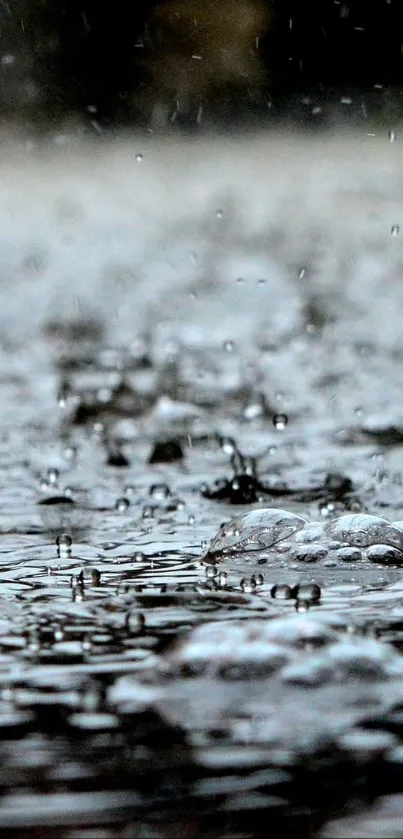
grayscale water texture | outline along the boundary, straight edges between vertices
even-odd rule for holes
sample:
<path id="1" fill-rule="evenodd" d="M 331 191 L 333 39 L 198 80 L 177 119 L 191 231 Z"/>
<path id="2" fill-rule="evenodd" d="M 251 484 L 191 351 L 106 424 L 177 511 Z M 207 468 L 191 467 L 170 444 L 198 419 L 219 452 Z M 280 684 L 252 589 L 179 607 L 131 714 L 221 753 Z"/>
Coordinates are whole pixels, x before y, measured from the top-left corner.
<path id="1" fill-rule="evenodd" d="M 283 132 L 205 140 L 160 141 L 133 136 L 87 144 L 65 132 L 44 146 L 19 137 L 2 140 L 0 154 L 1 511 L 0 515 L 0 830 L 13 837 L 184 839 L 256 839 L 285 831 L 293 837 L 403 836 L 403 415 L 402 392 L 403 338 L 403 135 L 395 125 L 392 133 L 304 136 Z"/>

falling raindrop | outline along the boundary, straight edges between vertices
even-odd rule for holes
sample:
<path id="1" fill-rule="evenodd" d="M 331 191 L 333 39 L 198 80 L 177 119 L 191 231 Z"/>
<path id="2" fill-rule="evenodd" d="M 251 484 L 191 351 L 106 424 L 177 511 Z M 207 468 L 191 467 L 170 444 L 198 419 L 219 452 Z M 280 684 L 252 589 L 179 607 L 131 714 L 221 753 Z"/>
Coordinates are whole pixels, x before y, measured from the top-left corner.
<path id="1" fill-rule="evenodd" d="M 396 135 L 394 130 L 390 130 L 388 135 L 389 141 L 390 143 L 394 143 L 396 139 Z"/>
<path id="2" fill-rule="evenodd" d="M 216 215 L 217 219 L 221 219 L 223 216 L 223 210 L 219 208 L 218 210 L 217 208 Z"/>
<path id="3" fill-rule="evenodd" d="M 225 352 L 229 353 L 233 352 L 235 346 L 234 341 L 230 340 L 225 340 L 223 343 L 223 348 Z"/>
<path id="4" fill-rule="evenodd" d="M 143 161 L 143 154 L 141 153 L 137 153 L 136 156 L 136 160 L 139 164 L 140 163 Z"/>
<path id="5" fill-rule="evenodd" d="M 391 227 L 391 235 L 395 237 L 400 234 L 400 226 L 397 224 L 396 224 Z"/>

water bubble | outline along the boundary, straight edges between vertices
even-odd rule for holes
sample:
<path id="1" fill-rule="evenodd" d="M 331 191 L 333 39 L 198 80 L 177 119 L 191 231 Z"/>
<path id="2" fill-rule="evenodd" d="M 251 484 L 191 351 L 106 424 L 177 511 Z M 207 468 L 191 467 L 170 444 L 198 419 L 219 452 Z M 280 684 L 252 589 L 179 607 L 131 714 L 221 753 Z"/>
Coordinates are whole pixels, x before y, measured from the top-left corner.
<path id="1" fill-rule="evenodd" d="M 122 513 L 126 512 L 130 505 L 130 501 L 127 498 L 123 497 L 118 497 L 115 503 L 115 507 L 116 511 Z"/>
<path id="2" fill-rule="evenodd" d="M 234 554 L 240 552 L 246 552 L 262 550 L 278 544 L 281 540 L 290 538 L 296 532 L 305 527 L 307 521 L 301 517 L 287 511 L 275 508 L 254 510 L 221 526 L 217 534 L 208 545 L 207 553 L 211 556 L 219 555 L 223 553 Z"/>
<path id="3" fill-rule="evenodd" d="M 136 156 L 136 160 L 139 164 L 140 163 L 143 161 L 143 154 L 141 153 L 137 153 Z"/>
<path id="4" fill-rule="evenodd" d="M 169 497 L 170 493 L 170 489 L 168 485 L 163 483 L 158 484 L 154 484 L 150 486 L 149 491 L 149 495 L 153 497 L 154 499 L 159 500 L 164 500 Z"/>
<path id="5" fill-rule="evenodd" d="M 396 236 L 400 233 L 400 227 L 398 224 L 394 224 L 391 228 L 391 235 L 395 237 Z"/>
<path id="6" fill-rule="evenodd" d="M 251 579 L 256 585 L 257 586 L 263 585 L 264 579 L 263 575 L 260 573 L 253 575 Z"/>
<path id="7" fill-rule="evenodd" d="M 72 539 L 69 534 L 65 533 L 61 533 L 56 539 L 56 543 L 58 550 L 60 554 L 69 554 L 71 551 Z"/>
<path id="8" fill-rule="evenodd" d="M 142 511 L 142 515 L 143 519 L 152 518 L 153 518 L 156 511 L 156 510 L 155 506 L 149 505 L 145 505 Z"/>
<path id="9" fill-rule="evenodd" d="M 273 423 L 273 424 L 277 430 L 284 430 L 288 422 L 288 417 L 287 415 L 283 413 L 278 413 L 280 414 L 275 414 L 272 419 Z"/>
<path id="10" fill-rule="evenodd" d="M 272 587 L 271 592 L 271 597 L 275 599 L 283 599 L 285 600 L 293 598 L 293 590 L 290 585 L 284 584 L 277 584 Z"/>
<path id="11" fill-rule="evenodd" d="M 145 561 L 145 556 L 143 552 L 139 551 L 137 551 L 133 556 L 133 560 L 138 563 L 141 563 Z"/>

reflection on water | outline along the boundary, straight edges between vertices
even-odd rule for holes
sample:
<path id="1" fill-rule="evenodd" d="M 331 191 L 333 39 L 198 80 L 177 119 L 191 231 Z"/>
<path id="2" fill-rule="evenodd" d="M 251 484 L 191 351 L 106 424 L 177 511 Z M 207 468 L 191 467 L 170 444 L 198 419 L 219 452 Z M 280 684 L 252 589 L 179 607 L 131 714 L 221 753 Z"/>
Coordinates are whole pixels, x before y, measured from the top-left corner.
<path id="1" fill-rule="evenodd" d="M 286 828 L 291 836 L 400 835 L 403 698 L 401 557 L 403 541 L 400 281 L 401 243 L 399 232 L 401 173 L 399 143 L 382 137 L 318 141 L 271 137 L 183 146 L 145 144 L 140 168 L 130 141 L 89 150 L 68 146 L 51 154 L 19 148 L 4 153 L 2 191 L 2 353 L 0 561 L 0 826 L 14 836 L 72 837 L 220 837 L 255 838 Z"/>

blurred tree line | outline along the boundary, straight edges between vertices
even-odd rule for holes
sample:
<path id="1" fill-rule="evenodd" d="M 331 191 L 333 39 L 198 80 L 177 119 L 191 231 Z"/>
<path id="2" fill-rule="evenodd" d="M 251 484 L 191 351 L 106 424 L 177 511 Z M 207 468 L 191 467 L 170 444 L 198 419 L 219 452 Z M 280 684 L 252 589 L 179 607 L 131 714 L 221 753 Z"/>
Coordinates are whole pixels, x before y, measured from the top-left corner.
<path id="1" fill-rule="evenodd" d="M 0 0 L 0 110 L 3 120 L 12 117 L 23 122 L 54 122 L 73 114 L 99 129 L 109 125 L 139 124 L 159 130 L 171 126 L 208 126 L 215 123 L 259 120 L 277 115 L 307 122 L 319 119 L 331 102 L 338 113 L 349 109 L 364 120 L 376 108 L 391 120 L 401 115 L 403 82 L 403 0 L 153 0 L 117 0 L 110 6 L 97 0 Z"/>

